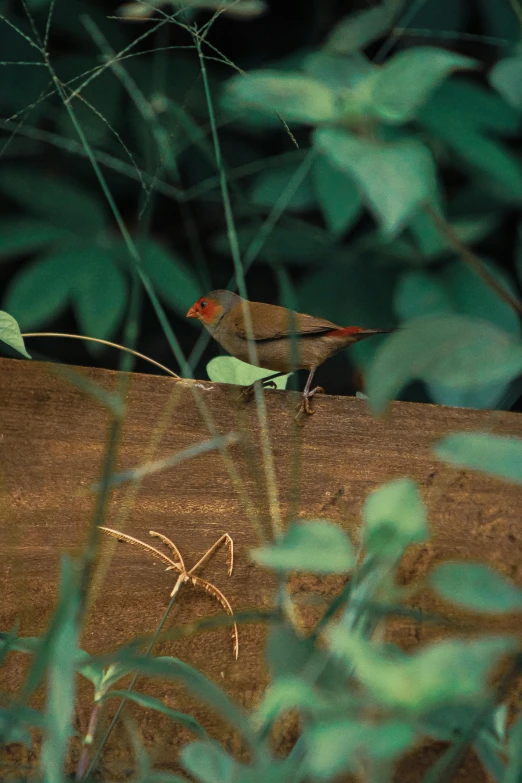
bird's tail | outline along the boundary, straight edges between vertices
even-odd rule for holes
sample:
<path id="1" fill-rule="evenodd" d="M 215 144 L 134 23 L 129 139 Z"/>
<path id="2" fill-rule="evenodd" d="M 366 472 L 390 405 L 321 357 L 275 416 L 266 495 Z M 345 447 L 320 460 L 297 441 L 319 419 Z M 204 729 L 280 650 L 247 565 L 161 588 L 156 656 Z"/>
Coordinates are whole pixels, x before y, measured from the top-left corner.
<path id="1" fill-rule="evenodd" d="M 341 337 L 341 336 L 352 337 L 356 340 L 361 340 L 374 335 L 392 333 L 398 330 L 394 328 L 386 329 L 370 329 L 353 326 L 349 326 L 338 329 L 331 333 L 333 335 Z"/>

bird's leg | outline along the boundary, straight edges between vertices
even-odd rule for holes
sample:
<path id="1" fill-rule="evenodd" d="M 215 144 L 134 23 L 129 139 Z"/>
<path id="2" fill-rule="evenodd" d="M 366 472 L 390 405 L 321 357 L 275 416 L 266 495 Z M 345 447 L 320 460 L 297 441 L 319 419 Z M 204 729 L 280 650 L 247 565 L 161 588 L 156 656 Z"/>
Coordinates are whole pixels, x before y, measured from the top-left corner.
<path id="1" fill-rule="evenodd" d="M 323 388 L 318 386 L 312 389 L 310 389 L 316 368 L 312 367 L 310 370 L 308 378 L 302 395 L 303 399 L 299 406 L 297 414 L 295 418 L 298 419 L 301 414 L 304 413 L 311 415 L 315 412 L 311 409 L 309 400 L 318 392 L 324 392 Z"/>
<path id="2" fill-rule="evenodd" d="M 276 385 L 273 379 L 281 376 L 287 374 L 284 372 L 278 372 L 265 378 L 257 380 L 249 386 L 243 388 L 240 395 L 240 399 L 250 400 L 253 396 L 255 391 L 255 384 L 261 384 L 262 388 L 263 387 L 271 386 L 270 387 L 276 388 Z"/>

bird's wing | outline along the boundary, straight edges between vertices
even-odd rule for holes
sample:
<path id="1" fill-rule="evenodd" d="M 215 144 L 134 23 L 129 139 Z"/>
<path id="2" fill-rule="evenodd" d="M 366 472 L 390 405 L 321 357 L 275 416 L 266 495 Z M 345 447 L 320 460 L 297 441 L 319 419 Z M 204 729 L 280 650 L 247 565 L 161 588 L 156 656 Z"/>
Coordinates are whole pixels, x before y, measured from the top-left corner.
<path id="1" fill-rule="evenodd" d="M 295 312 L 282 307 L 263 303 L 249 302 L 255 341 L 277 339 L 293 335 L 302 336 L 322 333 L 339 328 L 332 322 L 309 315 Z M 238 303 L 230 312 L 237 335 L 243 339 L 247 339 L 247 330 L 245 324 L 242 304 Z"/>

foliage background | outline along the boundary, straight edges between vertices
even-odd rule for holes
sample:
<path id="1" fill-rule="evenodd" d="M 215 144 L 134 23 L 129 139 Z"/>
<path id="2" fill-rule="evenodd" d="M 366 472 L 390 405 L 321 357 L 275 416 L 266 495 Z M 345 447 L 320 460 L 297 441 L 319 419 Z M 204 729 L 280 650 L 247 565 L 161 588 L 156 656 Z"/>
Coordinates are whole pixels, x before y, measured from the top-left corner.
<path id="1" fill-rule="evenodd" d="M 129 22 L 115 17 L 116 3 L 55 3 L 46 47 L 54 70 L 69 94 L 107 55 L 131 47 L 127 55 L 88 84 L 70 103 L 102 168 L 115 202 L 143 255 L 145 268 L 164 304 L 182 349 L 188 357 L 200 334 L 183 316 L 196 296 L 213 287 L 226 287 L 233 273 L 198 57 L 190 34 L 177 24 L 157 24 L 171 7 L 159 7 L 154 21 Z M 35 37 L 22 3 L 3 0 L 2 11 L 1 169 L 0 280 L 3 307 L 17 318 L 23 331 L 47 329 L 121 340 L 129 287 L 128 254 L 62 100 L 53 92 L 39 51 L 23 36 Z M 517 0 L 414 0 L 402 4 L 393 2 L 397 29 L 388 37 L 379 36 L 365 47 L 366 54 L 379 63 L 414 46 L 433 46 L 478 59 L 478 68 L 455 74 L 430 96 L 415 121 L 391 130 L 423 138 L 435 156 L 445 214 L 493 271 L 519 295 L 519 223 L 522 188 L 519 136 L 522 101 L 516 78 L 521 69 L 516 51 L 522 16 Z M 484 317 L 512 335 L 519 335 L 518 318 L 442 243 L 423 215 L 415 216 L 410 227 L 383 238 L 375 213 L 361 207 L 345 174 L 323 186 L 313 169 L 288 204 L 246 276 L 251 299 L 295 304 L 297 308 L 343 322 L 376 327 L 404 323 L 416 315 L 450 311 Z M 238 123 L 222 101 L 224 84 L 238 69 L 272 68 L 295 73 L 303 57 L 325 45 L 345 14 L 379 4 L 322 0 L 300 2 L 267 2 L 264 13 L 239 16 L 226 12 L 212 22 L 205 53 L 240 240 L 255 237 L 307 153 L 312 125 L 291 123 L 291 135 L 279 119 L 254 112 Z M 379 342 L 371 341 L 321 367 L 318 380 L 331 393 L 351 393 L 363 383 L 361 374 Z M 76 364 L 118 367 L 118 353 L 76 341 L 44 339 L 31 342 L 30 353 Z M 460 397 L 438 388 L 414 382 L 403 393 L 403 398 L 520 409 L 516 385 Z M 178 370 L 149 301 L 143 297 L 137 349 Z M 48 0 L 27 0 L 27 7 L 43 37 L 50 5 Z M 506 58 L 515 63 L 500 92 L 489 82 L 496 63 Z M 213 9 L 203 9 L 178 18 L 181 22 L 212 19 Z M 205 378 L 204 365 L 219 348 L 209 344 L 194 371 Z M 137 363 L 138 371 L 155 371 L 147 364 Z"/>

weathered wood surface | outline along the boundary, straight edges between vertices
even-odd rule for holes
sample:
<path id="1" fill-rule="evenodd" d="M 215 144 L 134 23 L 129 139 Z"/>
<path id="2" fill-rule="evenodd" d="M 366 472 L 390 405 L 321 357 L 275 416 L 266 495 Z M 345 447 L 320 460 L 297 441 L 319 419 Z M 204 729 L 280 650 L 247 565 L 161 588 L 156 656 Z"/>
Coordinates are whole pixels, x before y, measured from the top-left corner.
<path id="1" fill-rule="evenodd" d="M 407 555 L 402 574 L 405 583 L 420 579 L 434 563 L 447 558 L 482 559 L 522 584 L 522 488 L 473 473 L 446 468 L 431 455 L 432 442 L 447 432 L 477 430 L 522 436 L 522 415 L 486 412 L 396 402 L 384 420 L 374 420 L 362 400 L 325 396 L 315 399 L 316 414 L 298 428 L 293 419 L 296 395 L 271 390 L 265 395 L 282 521 L 291 513 L 294 496 L 296 517 L 334 519 L 358 539 L 360 505 L 371 488 L 396 477 L 409 476 L 419 481 L 430 513 L 433 541 Z M 228 449 L 229 465 L 217 451 L 203 454 L 145 478 L 133 496 L 132 486 L 120 486 L 112 495 L 105 524 L 146 539 L 151 528 L 173 538 L 190 565 L 225 531 L 233 537 L 237 551 L 233 577 L 227 578 L 224 553 L 219 553 L 203 572 L 226 593 L 235 610 L 272 606 L 272 581 L 267 573 L 251 565 L 247 552 L 258 540 L 256 529 L 243 503 L 246 494 L 261 529 L 270 527 L 270 508 L 255 405 L 238 401 L 238 388 L 204 382 L 196 385 L 156 376 L 134 375 L 128 379 L 127 410 L 118 451 L 117 470 L 130 469 L 152 458 L 164 457 L 212 437 L 193 393 L 198 393 L 218 433 L 239 432 L 242 440 Z M 110 417 L 107 409 L 61 378 L 46 364 L 0 359 L 0 545 L 2 569 L 0 576 L 0 629 L 7 630 L 19 619 L 21 635 L 38 635 L 43 629 L 54 604 L 60 553 L 78 551 L 85 540 L 95 501 L 89 487 L 99 476 L 105 451 Z M 136 548 L 118 544 L 104 580 L 99 580 L 82 645 L 91 652 L 107 651 L 135 634 L 152 632 L 163 613 L 174 577 Z M 266 678 L 263 662 L 263 627 L 252 625 L 240 628 L 240 661 L 233 662 L 228 629 L 159 644 L 156 652 L 178 655 L 224 686 L 241 703 L 250 707 L 260 695 Z M 158 764 L 174 763 L 179 747 L 189 736 L 158 716 L 133 709 L 147 746 L 154 747 Z M 193 709 L 210 732 L 233 750 L 238 747 L 232 733 L 210 710 L 195 704 L 176 688 L 148 682 L 147 690 L 179 709 Z M 167 624 L 173 626 L 220 611 L 209 595 L 184 587 Z M 295 577 L 292 584 L 305 625 L 318 610 L 304 600 L 312 592 L 324 598 L 339 584 L 333 580 Z M 434 627 L 396 621 L 392 630 L 393 638 L 409 648 L 433 637 Z M 112 742 L 106 757 L 111 773 L 133 768 L 132 755 L 124 730 L 119 728 L 119 743 Z M 459 620 L 469 628 L 485 627 L 484 621 L 458 613 L 422 593 L 415 603 Z M 423 749 L 402 769 L 402 781 L 418 781 L 434 749 Z M 10 691 L 21 678 L 27 661 L 21 656 L 11 656 L 7 677 L 0 687 Z M 110 391 L 116 388 L 118 373 L 80 368 L 81 373 Z M 86 731 L 92 691 L 85 682 L 80 689 L 79 727 Z M 479 782 L 483 777 L 471 759 L 463 779 Z M 514 628 L 513 618 L 487 623 L 498 629 Z M 281 744 L 290 743 L 293 730 L 281 728 Z M 295 494 L 295 453 L 300 457 L 298 490 Z M 230 464 L 238 474 L 231 480 Z"/>

